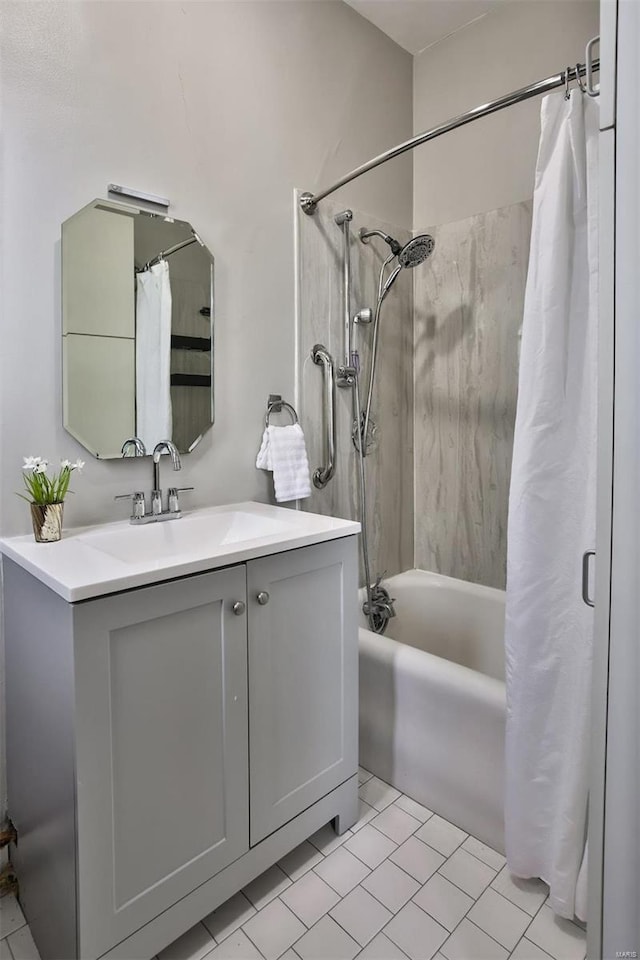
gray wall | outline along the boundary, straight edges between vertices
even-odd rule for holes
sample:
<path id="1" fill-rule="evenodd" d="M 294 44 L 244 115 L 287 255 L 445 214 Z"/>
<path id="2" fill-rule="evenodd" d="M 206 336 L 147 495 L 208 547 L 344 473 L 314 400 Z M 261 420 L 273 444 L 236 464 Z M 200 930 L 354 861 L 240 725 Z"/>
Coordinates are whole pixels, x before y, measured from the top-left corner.
<path id="1" fill-rule="evenodd" d="M 181 484 L 194 485 L 193 506 L 271 497 L 270 479 L 254 466 L 268 393 L 293 397 L 295 384 L 293 188 L 314 189 L 411 133 L 412 58 L 345 4 L 333 2 L 95 2 L 9 2 L 2 3 L 3 191 L 0 382 L 2 411 L 0 529 L 5 536 L 29 531 L 28 507 L 17 496 L 23 455 L 83 457 L 88 464 L 64 510 L 67 526 L 126 517 L 126 503 L 113 504 L 113 495 L 151 486 L 149 462 L 100 462 L 90 459 L 61 426 L 59 237 L 61 222 L 96 196 L 103 196 L 111 180 L 170 197 L 173 216 L 191 221 L 216 257 L 216 424 L 193 454 L 184 458 Z M 360 181 L 349 190 L 349 201 L 386 220 L 411 223 L 411 159 L 406 157 Z"/>
<path id="2" fill-rule="evenodd" d="M 436 236 L 436 252 L 425 267 L 414 270 L 415 406 L 415 565 L 503 589 L 505 584 L 507 510 L 518 373 L 518 346 L 528 259 L 530 210 L 539 135 L 540 97 L 462 127 L 414 151 L 414 232 L 429 230 Z M 585 42 L 599 32 L 598 3 L 591 0 L 523 0 L 499 5 L 494 11 L 414 57 L 414 132 L 420 131 L 584 59 Z"/>
<path id="3" fill-rule="evenodd" d="M 62 430 L 60 392 L 59 223 L 115 181 L 171 197 L 173 216 L 191 221 L 216 257 L 216 425 L 184 465 L 183 482 L 194 485 L 193 505 L 270 497 L 270 483 L 253 465 L 268 393 L 292 396 L 295 382 L 293 188 L 312 189 L 411 132 L 411 57 L 343 3 L 327 2 L 74 2 L 3 3 L 4 255 L 2 385 L 6 413 L 2 438 L 7 484 L 3 492 L 0 528 L 6 535 L 29 530 L 28 513 L 13 495 L 24 454 L 83 456 L 83 450 Z M 126 515 L 126 504 L 113 505 L 113 494 L 149 486 L 152 473 L 147 463 L 88 461 L 84 478 L 76 480 L 66 514 L 67 525 L 107 520 Z M 411 160 L 407 158 L 352 187 L 348 200 L 385 219 L 411 222 Z"/>
<path id="4" fill-rule="evenodd" d="M 486 102 L 558 72 L 568 64 L 584 61 L 585 43 L 599 32 L 598 0 L 512 0 L 498 4 L 495 10 L 414 57 L 414 131 L 420 132 Z M 540 100 L 539 96 L 477 121 L 437 139 L 413 152 L 414 174 L 413 229 L 460 220 L 475 214 L 501 208 L 531 197 L 539 135 Z"/>

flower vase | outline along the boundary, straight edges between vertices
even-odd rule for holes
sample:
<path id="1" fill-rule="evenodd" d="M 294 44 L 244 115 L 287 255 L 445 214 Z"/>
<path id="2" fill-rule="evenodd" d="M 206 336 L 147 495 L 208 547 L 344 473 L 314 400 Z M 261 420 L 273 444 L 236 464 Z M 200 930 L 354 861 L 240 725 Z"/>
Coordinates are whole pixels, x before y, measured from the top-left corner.
<path id="1" fill-rule="evenodd" d="M 49 542 L 60 541 L 62 534 L 63 511 L 64 505 L 63 501 L 55 503 L 43 504 L 30 503 L 33 529 L 36 542 Z"/>

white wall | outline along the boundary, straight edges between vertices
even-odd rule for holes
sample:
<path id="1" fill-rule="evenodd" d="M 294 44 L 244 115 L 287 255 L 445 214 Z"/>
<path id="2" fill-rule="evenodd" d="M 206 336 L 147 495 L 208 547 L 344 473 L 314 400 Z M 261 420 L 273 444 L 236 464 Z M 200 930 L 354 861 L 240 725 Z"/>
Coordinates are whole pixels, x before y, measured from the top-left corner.
<path id="1" fill-rule="evenodd" d="M 3 176 L 1 241 L 4 247 L 0 308 L 2 312 L 0 482 L 0 529 L 5 536 L 29 531 L 28 507 L 17 496 L 23 455 L 85 457 L 87 465 L 64 509 L 67 526 L 126 517 L 126 502 L 114 504 L 113 495 L 151 487 L 150 463 L 93 461 L 61 427 L 60 223 L 115 182 L 170 197 L 174 216 L 191 221 L 216 257 L 216 423 L 195 452 L 184 458 L 181 484 L 195 486 L 190 506 L 270 497 L 268 477 L 254 467 L 268 393 L 277 392 L 293 400 L 295 371 L 294 310 L 293 189 L 316 189 L 411 133 L 412 58 L 342 2 L 310 2 L 9 2 L 2 3 Z M 349 202 L 381 219 L 411 226 L 411 159 L 406 156 L 347 189 Z"/>
<path id="2" fill-rule="evenodd" d="M 599 32 L 599 3 L 595 0 L 514 0 L 499 5 L 493 12 L 429 48 L 414 58 L 414 133 L 421 132 L 484 103 L 563 70 L 566 65 L 584 61 L 585 43 Z M 531 198 L 539 135 L 540 96 L 446 134 L 413 152 L 414 172 L 414 229 L 418 229 L 462 219 Z"/>

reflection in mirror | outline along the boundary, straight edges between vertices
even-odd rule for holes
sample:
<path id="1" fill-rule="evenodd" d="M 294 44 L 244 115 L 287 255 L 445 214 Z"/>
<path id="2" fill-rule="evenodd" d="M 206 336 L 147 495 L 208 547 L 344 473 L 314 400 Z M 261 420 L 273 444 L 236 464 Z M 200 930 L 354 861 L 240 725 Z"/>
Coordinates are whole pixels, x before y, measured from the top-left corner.
<path id="1" fill-rule="evenodd" d="M 139 438 L 149 455 L 158 441 L 172 439 L 182 454 L 191 451 L 213 422 L 213 257 L 190 224 L 125 204 L 96 200 L 62 224 L 63 415 L 65 428 L 97 458 L 122 457 L 124 443 L 131 438 Z M 125 455 L 140 454 L 140 444 L 126 444 Z"/>

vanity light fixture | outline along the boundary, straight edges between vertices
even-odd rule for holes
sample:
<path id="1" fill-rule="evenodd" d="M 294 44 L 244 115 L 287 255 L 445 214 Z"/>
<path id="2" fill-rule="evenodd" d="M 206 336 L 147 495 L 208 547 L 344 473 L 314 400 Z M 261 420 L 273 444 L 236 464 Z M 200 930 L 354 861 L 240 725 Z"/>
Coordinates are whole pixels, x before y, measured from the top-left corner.
<path id="1" fill-rule="evenodd" d="M 120 196 L 130 197 L 146 203 L 150 203 L 161 207 L 168 208 L 171 202 L 166 198 L 136 190 L 132 188 L 127 187 L 113 183 L 109 183 L 107 187 L 109 193 L 114 193 Z"/>

